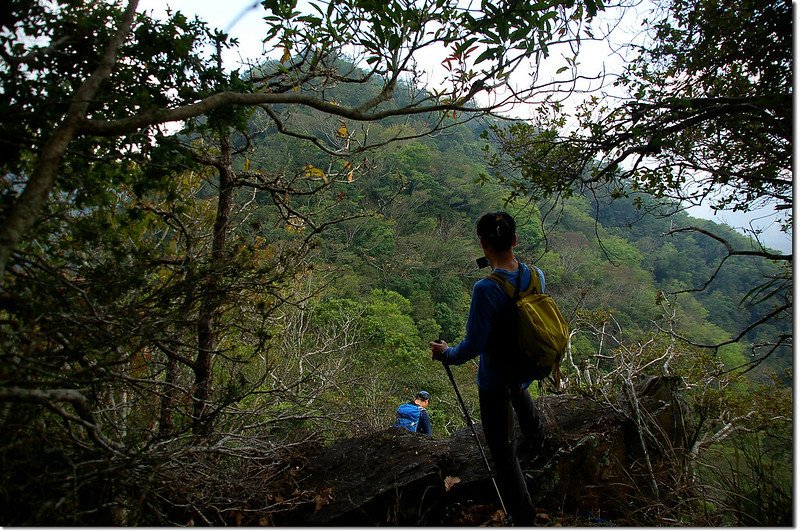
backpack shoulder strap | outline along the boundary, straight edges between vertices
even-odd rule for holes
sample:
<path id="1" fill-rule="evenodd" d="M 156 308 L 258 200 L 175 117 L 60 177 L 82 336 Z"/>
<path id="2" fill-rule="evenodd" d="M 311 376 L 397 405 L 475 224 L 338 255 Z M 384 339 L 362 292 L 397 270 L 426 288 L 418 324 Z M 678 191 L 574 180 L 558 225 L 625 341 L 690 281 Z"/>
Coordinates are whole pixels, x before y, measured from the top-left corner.
<path id="1" fill-rule="evenodd" d="M 514 299 L 516 292 L 516 288 L 506 279 L 501 275 L 497 273 L 493 272 L 486 278 L 490 279 L 500 285 L 505 292 L 509 298 Z"/>
<path id="2" fill-rule="evenodd" d="M 538 270 L 534 267 L 530 267 L 525 264 L 525 268 L 529 270 L 531 274 L 531 281 L 528 287 L 524 290 L 520 290 L 519 286 L 515 287 L 506 279 L 498 273 L 493 272 L 487 277 L 500 285 L 511 299 L 516 299 L 532 293 L 542 294 L 543 293 Z M 518 283 L 521 284 L 523 271 L 520 271 L 518 277 Z M 520 262 L 520 270 L 524 264 Z"/>
<path id="3" fill-rule="evenodd" d="M 525 292 L 527 293 L 533 291 L 538 294 L 543 294 L 541 280 L 538 269 L 534 266 L 535 267 L 528 267 L 531 273 L 531 282 L 528 289 Z"/>

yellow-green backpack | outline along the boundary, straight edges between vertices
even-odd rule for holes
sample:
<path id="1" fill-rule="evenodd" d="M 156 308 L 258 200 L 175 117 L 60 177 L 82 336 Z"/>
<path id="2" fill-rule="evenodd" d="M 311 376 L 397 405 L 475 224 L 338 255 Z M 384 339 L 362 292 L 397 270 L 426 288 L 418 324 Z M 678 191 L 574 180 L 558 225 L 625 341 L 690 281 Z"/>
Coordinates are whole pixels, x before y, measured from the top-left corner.
<path id="1" fill-rule="evenodd" d="M 542 380 L 554 373 L 556 377 L 560 377 L 560 364 L 566 349 L 569 337 L 569 328 L 559 309 L 552 297 L 542 292 L 540 278 L 535 268 L 531 268 L 531 283 L 527 289 L 520 293 L 520 286 L 514 286 L 506 279 L 498 273 L 491 273 L 488 278 L 498 283 L 510 298 L 515 310 L 516 318 L 514 326 L 518 351 L 510 354 L 512 369 L 517 376 L 534 380 Z M 518 278 L 521 284 L 521 272 Z"/>

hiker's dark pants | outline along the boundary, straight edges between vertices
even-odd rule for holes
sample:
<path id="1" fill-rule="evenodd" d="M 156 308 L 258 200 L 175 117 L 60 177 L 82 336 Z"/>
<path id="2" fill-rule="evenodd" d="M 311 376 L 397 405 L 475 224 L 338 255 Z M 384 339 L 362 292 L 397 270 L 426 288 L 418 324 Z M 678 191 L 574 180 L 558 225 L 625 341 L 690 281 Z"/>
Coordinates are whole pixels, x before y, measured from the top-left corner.
<path id="1" fill-rule="evenodd" d="M 479 390 L 479 397 L 481 421 L 489 450 L 494 464 L 497 483 L 507 510 L 512 517 L 513 524 L 517 526 L 533 526 L 535 522 L 535 509 L 532 503 L 517 455 L 516 436 L 513 409 L 517 412 L 521 427 L 525 432 L 538 428 L 539 420 L 527 389 L 520 390 L 516 386 L 512 390 L 494 391 Z"/>

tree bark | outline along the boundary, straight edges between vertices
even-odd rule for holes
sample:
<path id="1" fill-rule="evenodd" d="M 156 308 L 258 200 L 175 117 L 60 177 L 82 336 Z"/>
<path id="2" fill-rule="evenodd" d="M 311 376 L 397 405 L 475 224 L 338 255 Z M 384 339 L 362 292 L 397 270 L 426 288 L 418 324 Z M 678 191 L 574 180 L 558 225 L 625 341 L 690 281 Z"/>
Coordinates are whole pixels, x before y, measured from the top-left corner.
<path id="1" fill-rule="evenodd" d="M 198 352 L 194 367 L 195 378 L 193 400 L 194 433 L 207 434 L 210 429 L 210 421 L 207 417 L 212 391 L 213 370 L 212 365 L 217 346 L 217 334 L 215 322 L 220 308 L 220 289 L 219 276 L 225 266 L 226 254 L 226 245 L 230 214 L 232 209 L 235 176 L 232 167 L 230 142 L 225 132 L 220 134 L 221 153 L 217 166 L 219 172 L 219 191 L 215 221 L 213 229 L 210 268 L 209 276 L 200 293 L 201 305 L 197 328 L 198 340 Z"/>

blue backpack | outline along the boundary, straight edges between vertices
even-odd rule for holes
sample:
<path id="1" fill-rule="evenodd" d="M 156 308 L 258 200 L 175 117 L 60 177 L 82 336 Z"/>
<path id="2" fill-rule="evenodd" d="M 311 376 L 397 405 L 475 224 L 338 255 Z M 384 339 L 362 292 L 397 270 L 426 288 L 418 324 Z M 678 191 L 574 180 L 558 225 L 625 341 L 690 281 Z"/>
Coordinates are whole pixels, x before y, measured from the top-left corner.
<path id="1" fill-rule="evenodd" d="M 393 426 L 396 427 L 404 428 L 412 432 L 416 432 L 419 423 L 421 406 L 420 407 L 414 403 L 404 403 L 398 407 L 396 414 L 398 415 Z"/>

